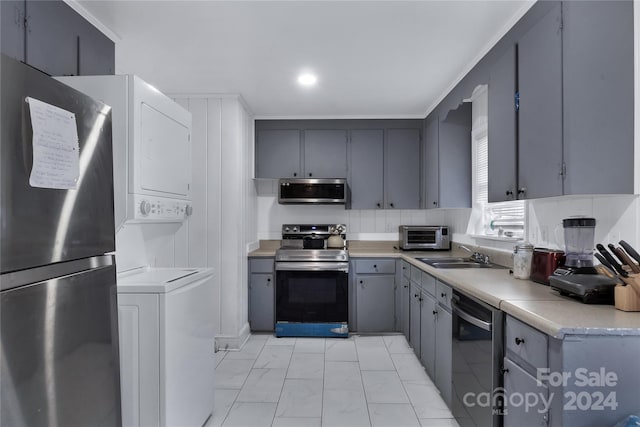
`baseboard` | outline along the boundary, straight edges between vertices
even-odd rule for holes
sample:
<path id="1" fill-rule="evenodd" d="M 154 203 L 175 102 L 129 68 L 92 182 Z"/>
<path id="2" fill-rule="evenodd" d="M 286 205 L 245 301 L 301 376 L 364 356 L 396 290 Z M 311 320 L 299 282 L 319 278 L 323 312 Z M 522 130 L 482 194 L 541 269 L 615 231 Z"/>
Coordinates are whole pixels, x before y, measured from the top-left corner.
<path id="1" fill-rule="evenodd" d="M 215 337 L 215 345 L 216 351 L 221 350 L 240 350 L 247 341 L 250 335 L 250 330 L 248 322 L 244 324 L 237 336 L 227 336 L 229 335 Z"/>

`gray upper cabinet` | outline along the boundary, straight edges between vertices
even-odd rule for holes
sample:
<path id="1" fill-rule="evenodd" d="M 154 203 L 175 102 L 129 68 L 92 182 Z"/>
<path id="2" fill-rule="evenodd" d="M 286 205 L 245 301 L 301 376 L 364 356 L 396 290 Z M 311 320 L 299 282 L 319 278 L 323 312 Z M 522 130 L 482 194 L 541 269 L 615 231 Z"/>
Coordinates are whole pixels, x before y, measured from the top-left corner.
<path id="1" fill-rule="evenodd" d="M 115 69 L 115 45 L 112 41 L 63 1 L 59 0 L 41 1 L 2 1 L 0 5 L 2 18 L 1 37 L 2 52 L 48 74 L 56 76 L 71 75 L 113 74 Z"/>
<path id="2" fill-rule="evenodd" d="M 472 189 L 471 178 L 472 165 L 471 134 L 472 117 L 471 112 L 471 103 L 463 103 L 456 110 L 451 110 L 439 124 L 438 129 L 438 141 L 439 175 L 438 179 L 439 187 L 439 207 L 448 208 L 466 208 L 471 207 L 471 193 Z"/>
<path id="3" fill-rule="evenodd" d="M 384 139 L 384 129 L 365 129 L 363 130 L 352 130 L 350 140 L 350 153 L 349 174 L 348 181 L 351 194 L 351 209 L 379 209 L 383 207 L 384 199 L 383 191 Z"/>
<path id="4" fill-rule="evenodd" d="M 26 6 L 27 21 L 26 42 L 26 62 L 34 67 L 51 75 L 59 76 L 78 75 L 78 56 L 77 13 L 62 1 L 27 1 Z"/>
<path id="5" fill-rule="evenodd" d="M 518 133 L 518 198 L 536 198 L 562 195 L 562 43 L 561 27 L 562 23 L 562 9 L 559 3 L 518 40 L 518 86 L 519 92 Z"/>
<path id="6" fill-rule="evenodd" d="M 424 163 L 423 173 L 425 181 L 425 206 L 427 209 L 439 207 L 439 164 L 438 145 L 439 141 L 438 136 L 438 128 L 439 120 L 437 114 L 435 117 L 431 117 L 425 120 L 424 137 L 425 141 L 424 146 Z"/>
<path id="7" fill-rule="evenodd" d="M 261 178 L 286 178 L 301 177 L 301 132 L 296 129 L 291 130 L 261 130 L 256 133 L 256 177 Z"/>
<path id="8" fill-rule="evenodd" d="M 599 1 L 577 2 L 563 2 L 563 56 L 564 156 L 566 167 L 564 194 L 633 194 L 634 120 L 634 100 L 633 1 Z"/>
<path id="9" fill-rule="evenodd" d="M 516 91 L 516 47 L 511 45 L 498 60 L 491 66 L 488 93 L 488 202 L 496 202 L 510 200 L 514 200 L 516 193 L 516 164 L 517 160 L 516 153 L 517 142 L 516 127 L 516 115 L 514 99 Z"/>
<path id="10" fill-rule="evenodd" d="M 25 41 L 24 35 L 25 1 L 16 1 L 4 0 L 0 2 L 0 13 L 1 23 L 0 27 L 1 33 L 0 40 L 2 53 L 17 60 L 24 61 Z"/>
<path id="11" fill-rule="evenodd" d="M 562 195 L 562 60 L 561 5 L 558 3 L 540 19 L 512 45 L 508 46 L 504 52 L 491 66 L 488 96 L 488 170 L 489 187 L 488 197 L 491 202 Z"/>
<path id="12" fill-rule="evenodd" d="M 420 129 L 388 129 L 386 133 L 384 174 L 385 190 L 385 208 L 398 209 L 418 209 L 420 205 Z"/>
<path id="13" fill-rule="evenodd" d="M 109 75 L 115 73 L 115 45 L 109 38 L 99 31 L 88 22 L 83 20 L 79 23 L 78 30 L 79 34 L 78 39 L 78 75 Z"/>
<path id="14" fill-rule="evenodd" d="M 304 177 L 311 178 L 347 178 L 347 131 L 343 130 L 306 130 L 303 132 L 304 150 Z"/>

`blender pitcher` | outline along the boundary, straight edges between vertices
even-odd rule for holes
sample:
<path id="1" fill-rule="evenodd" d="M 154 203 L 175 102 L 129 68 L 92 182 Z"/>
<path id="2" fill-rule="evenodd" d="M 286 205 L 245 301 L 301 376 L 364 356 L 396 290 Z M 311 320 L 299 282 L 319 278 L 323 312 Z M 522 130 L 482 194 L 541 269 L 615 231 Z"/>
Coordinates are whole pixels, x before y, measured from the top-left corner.
<path id="1" fill-rule="evenodd" d="M 568 218 L 562 220 L 564 231 L 565 249 L 566 255 L 565 266 L 578 268 L 587 267 L 593 267 L 593 253 L 595 229 L 596 220 L 593 218 Z"/>

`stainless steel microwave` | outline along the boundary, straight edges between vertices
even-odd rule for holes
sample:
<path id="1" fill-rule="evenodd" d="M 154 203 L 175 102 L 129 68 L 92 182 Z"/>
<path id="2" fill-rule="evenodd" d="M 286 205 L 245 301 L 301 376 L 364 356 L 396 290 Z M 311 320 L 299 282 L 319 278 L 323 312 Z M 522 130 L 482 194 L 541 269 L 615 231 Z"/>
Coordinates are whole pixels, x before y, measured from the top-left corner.
<path id="1" fill-rule="evenodd" d="M 278 203 L 283 204 L 346 204 L 347 200 L 347 188 L 346 179 L 299 178 L 279 179 Z"/>
<path id="2" fill-rule="evenodd" d="M 450 250 L 451 244 L 449 232 L 449 227 L 445 226 L 425 226 L 399 225 L 400 248 L 404 250 Z"/>

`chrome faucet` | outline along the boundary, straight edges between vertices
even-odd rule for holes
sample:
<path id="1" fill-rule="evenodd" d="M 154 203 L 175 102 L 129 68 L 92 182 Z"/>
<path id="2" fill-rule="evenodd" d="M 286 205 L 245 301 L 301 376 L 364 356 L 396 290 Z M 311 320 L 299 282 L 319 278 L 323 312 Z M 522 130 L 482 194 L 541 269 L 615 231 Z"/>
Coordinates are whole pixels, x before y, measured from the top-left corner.
<path id="1" fill-rule="evenodd" d="M 489 264 L 490 260 L 488 255 L 482 254 L 476 251 L 475 252 L 470 249 L 464 245 L 459 245 L 458 247 L 470 253 L 470 259 L 471 259 L 476 262 L 483 264 Z"/>

